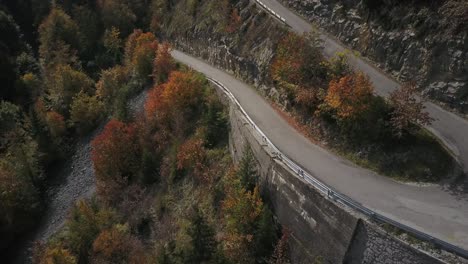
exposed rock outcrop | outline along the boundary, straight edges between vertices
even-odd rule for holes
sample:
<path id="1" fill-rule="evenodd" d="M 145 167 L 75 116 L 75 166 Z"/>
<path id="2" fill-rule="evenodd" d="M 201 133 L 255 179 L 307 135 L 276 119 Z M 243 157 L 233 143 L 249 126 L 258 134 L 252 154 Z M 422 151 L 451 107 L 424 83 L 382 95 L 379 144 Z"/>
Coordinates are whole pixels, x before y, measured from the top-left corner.
<path id="1" fill-rule="evenodd" d="M 202 58 L 214 65 L 226 70 L 238 78 L 243 80 L 255 86 L 260 93 L 284 106 L 288 105 L 288 101 L 284 92 L 278 90 L 273 84 L 270 77 L 270 65 L 276 51 L 276 47 L 279 42 L 287 32 L 286 28 L 278 23 L 263 10 L 257 7 L 252 1 L 246 0 L 240 0 L 237 5 L 240 10 L 239 14 L 242 22 L 238 27 L 235 32 L 227 32 L 223 29 L 215 28 L 207 28 L 202 18 L 192 18 L 193 22 L 190 27 L 177 30 L 172 30 L 177 22 L 177 18 L 169 20 L 165 26 L 166 31 L 162 32 L 165 38 L 169 39 L 177 48 L 183 51 Z"/>
<path id="2" fill-rule="evenodd" d="M 456 3 L 452 6 L 444 5 L 445 1 L 436 1 L 432 4 L 413 1 L 374 1 L 380 3 L 378 7 L 370 9 L 360 0 L 280 0 L 286 6 L 296 11 L 353 49 L 358 50 L 363 55 L 374 61 L 376 65 L 394 76 L 401 81 L 416 81 L 421 87 L 423 94 L 440 103 L 465 114 L 468 114 L 468 27 L 461 21 L 450 21 L 456 18 L 450 16 L 458 8 L 467 8 L 464 12 L 468 13 L 468 4 Z"/>

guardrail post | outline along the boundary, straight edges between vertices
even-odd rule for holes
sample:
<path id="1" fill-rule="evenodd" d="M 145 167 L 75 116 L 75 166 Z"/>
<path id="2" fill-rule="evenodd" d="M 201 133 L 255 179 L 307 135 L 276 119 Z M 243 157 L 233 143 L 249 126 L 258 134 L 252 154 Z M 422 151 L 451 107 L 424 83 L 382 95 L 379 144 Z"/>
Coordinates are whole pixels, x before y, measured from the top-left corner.
<path id="1" fill-rule="evenodd" d="M 298 175 L 302 177 L 300 178 L 304 178 L 304 171 L 302 169 L 298 169 Z"/>

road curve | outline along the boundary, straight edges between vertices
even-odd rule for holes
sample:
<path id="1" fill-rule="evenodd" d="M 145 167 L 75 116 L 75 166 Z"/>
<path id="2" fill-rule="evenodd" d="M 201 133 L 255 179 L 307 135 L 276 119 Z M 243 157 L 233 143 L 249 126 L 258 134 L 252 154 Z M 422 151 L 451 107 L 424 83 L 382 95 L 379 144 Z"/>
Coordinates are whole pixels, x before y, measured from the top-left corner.
<path id="1" fill-rule="evenodd" d="M 450 148 L 457 157 L 463 166 L 465 173 L 468 173 L 468 121 L 432 103 L 425 103 L 427 112 L 435 119 L 432 125 L 428 128 L 444 142 L 446 146 Z M 401 85 L 392 78 L 389 77 L 361 58 L 358 57 L 353 54 L 349 54 L 349 62 L 354 68 L 363 72 L 369 76 L 375 87 L 377 94 L 386 96 Z M 264 4 L 285 19 L 285 23 L 291 27 L 296 32 L 301 34 L 312 31 L 312 25 L 281 4 L 276 0 L 261 0 Z M 330 57 L 339 52 L 346 51 L 348 48 L 325 34 L 320 33 L 320 37 L 323 42 L 324 52 L 325 56 Z"/>
<path id="2" fill-rule="evenodd" d="M 437 185 L 425 187 L 420 187 L 399 183 L 368 170 L 358 167 L 343 159 L 312 143 L 293 128 L 272 108 L 270 104 L 251 87 L 223 71 L 215 68 L 204 62 L 179 51 L 173 51 L 172 54 L 175 59 L 206 75 L 217 80 L 225 85 L 234 95 L 253 120 L 282 152 L 308 171 L 309 173 L 340 192 L 361 203 L 365 206 L 390 218 L 468 250 L 468 204 L 466 200 L 454 196 Z"/>

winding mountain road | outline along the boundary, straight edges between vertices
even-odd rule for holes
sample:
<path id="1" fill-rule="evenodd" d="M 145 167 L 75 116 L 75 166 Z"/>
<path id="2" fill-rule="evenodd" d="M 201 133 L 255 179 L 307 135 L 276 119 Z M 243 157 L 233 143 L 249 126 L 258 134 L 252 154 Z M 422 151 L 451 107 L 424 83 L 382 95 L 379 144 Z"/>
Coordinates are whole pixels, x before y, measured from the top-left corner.
<path id="1" fill-rule="evenodd" d="M 215 79 L 225 85 L 234 95 L 253 120 L 282 152 L 308 171 L 309 173 L 340 192 L 359 202 L 365 206 L 390 218 L 436 237 L 464 248 L 468 250 L 468 206 L 467 197 L 456 196 L 437 185 L 422 187 L 399 183 L 368 170 L 356 166 L 350 162 L 335 155 L 312 143 L 292 127 L 272 108 L 270 104 L 251 87 L 223 71 L 215 68 L 201 60 L 190 56 L 179 51 L 173 51 L 172 54 L 175 59 L 210 77 Z"/>
<path id="2" fill-rule="evenodd" d="M 463 166 L 465 173 L 468 173 L 468 121 L 428 101 L 425 105 L 427 111 L 435 120 L 432 125 L 427 128 L 440 138 L 452 151 L 457 157 Z M 353 54 L 348 55 L 350 65 L 356 69 L 365 73 L 369 76 L 375 87 L 377 94 L 382 96 L 386 96 L 401 85 L 392 78 L 389 77 L 363 59 Z M 313 27 L 311 24 L 285 7 L 276 0 L 260 0 L 269 8 L 285 19 L 285 23 L 291 27 L 294 31 L 301 34 L 312 31 Z M 330 57 L 334 56 L 338 52 L 345 52 L 348 48 L 327 35 L 319 32 L 323 45 L 325 56 Z"/>

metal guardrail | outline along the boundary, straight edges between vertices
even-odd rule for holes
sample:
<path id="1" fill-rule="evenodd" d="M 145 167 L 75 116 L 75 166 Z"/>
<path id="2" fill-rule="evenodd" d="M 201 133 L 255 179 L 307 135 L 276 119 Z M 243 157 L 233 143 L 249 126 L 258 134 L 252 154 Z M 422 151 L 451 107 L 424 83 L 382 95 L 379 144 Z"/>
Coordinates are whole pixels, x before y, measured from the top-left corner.
<path id="1" fill-rule="evenodd" d="M 281 22 L 286 23 L 286 20 L 273 10 L 270 8 L 265 4 L 261 1 L 259 0 L 255 0 L 257 3 L 265 9 L 272 14 L 281 21 Z"/>
<path id="2" fill-rule="evenodd" d="M 439 248 L 468 259 L 468 251 L 459 247 L 437 238 L 420 231 L 382 215 L 368 208 L 348 197 L 336 191 L 311 175 L 281 152 L 255 123 L 240 104 L 236 97 L 231 93 L 229 89 L 220 82 L 212 78 L 207 77 L 207 79 L 222 89 L 228 97 L 242 113 L 257 133 L 261 136 L 263 141 L 271 148 L 276 155 L 277 160 L 283 163 L 290 169 L 295 172 L 297 177 L 302 178 L 329 199 L 341 204 L 349 208 L 365 215 L 374 221 L 391 225 L 400 229 L 423 241 L 429 242 Z"/>

